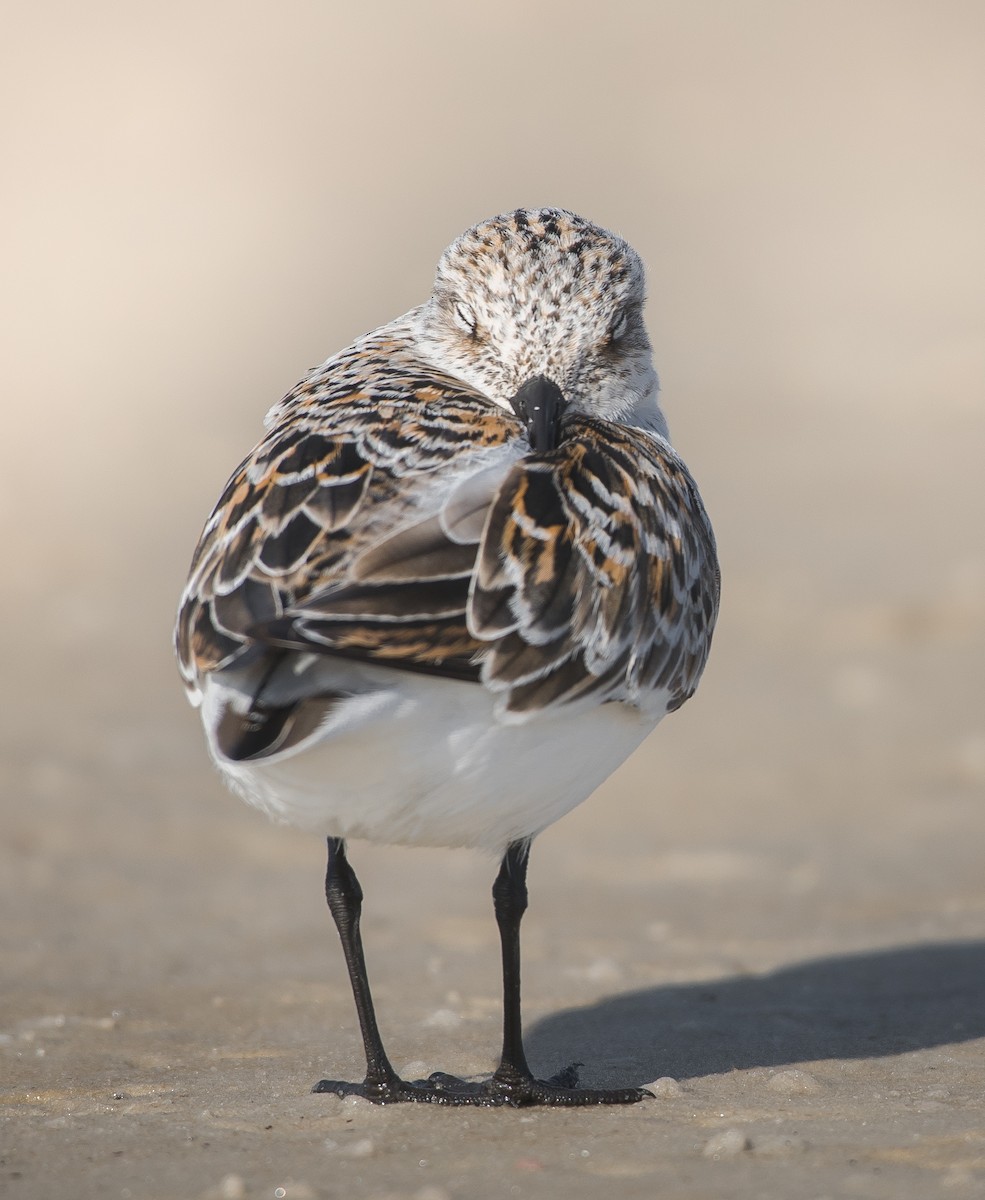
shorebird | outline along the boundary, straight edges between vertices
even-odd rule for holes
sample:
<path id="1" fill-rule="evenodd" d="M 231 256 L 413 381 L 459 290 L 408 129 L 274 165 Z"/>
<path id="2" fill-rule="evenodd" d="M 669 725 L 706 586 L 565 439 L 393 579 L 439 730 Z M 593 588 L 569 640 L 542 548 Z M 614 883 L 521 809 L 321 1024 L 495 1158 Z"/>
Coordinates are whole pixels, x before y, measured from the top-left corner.
<path id="1" fill-rule="evenodd" d="M 640 258 L 623 239 L 568 211 L 543 207 L 499 215 L 468 230 L 442 254 L 428 302 L 358 340 L 310 372 L 266 417 L 266 434 L 230 477 L 198 543 L 179 613 L 176 640 L 181 672 L 202 715 L 210 754 L 230 786 L 265 813 L 328 838 L 326 897 L 342 943 L 365 1048 L 366 1076 L 359 1084 L 325 1079 L 314 1088 L 373 1100 L 492 1105 L 632 1103 L 647 1094 L 642 1088 L 599 1090 L 580 1087 L 572 1067 L 545 1081 L 535 1079 L 524 1055 L 521 1026 L 519 926 L 527 904 L 526 875 L 531 839 L 591 794 L 661 720 L 692 696 L 707 659 L 718 607 L 719 577 L 713 533 L 695 484 L 670 443 L 643 318 L 644 273 Z M 436 1072 L 426 1080 L 401 1080 L 387 1057 L 374 1013 L 359 927 L 362 891 L 346 854 L 350 838 L 412 845 L 481 847 L 501 858 L 492 893 L 502 948 L 505 1023 L 501 1061 L 491 1080 L 473 1084 Z"/>

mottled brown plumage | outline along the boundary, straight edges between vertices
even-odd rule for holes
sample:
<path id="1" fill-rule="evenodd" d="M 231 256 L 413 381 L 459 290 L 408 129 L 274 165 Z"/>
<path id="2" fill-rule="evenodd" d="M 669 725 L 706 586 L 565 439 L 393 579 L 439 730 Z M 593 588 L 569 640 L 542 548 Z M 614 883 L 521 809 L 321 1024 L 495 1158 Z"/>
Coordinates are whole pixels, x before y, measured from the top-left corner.
<path id="1" fill-rule="evenodd" d="M 277 408 L 271 430 L 227 483 L 199 543 L 179 620 L 177 649 L 188 683 L 273 649 L 338 653 L 483 681 L 515 714 L 588 696 L 646 705 L 647 692 L 666 691 L 674 709 L 693 692 L 707 656 L 717 603 L 717 577 L 711 532 L 687 470 L 663 438 L 574 412 L 562 422 L 559 445 L 548 453 L 524 453 L 524 428 L 516 416 L 466 386 L 414 362 L 412 346 L 392 333 L 370 336 L 311 375 Z M 464 491 L 471 497 L 468 524 L 457 511 Z"/>

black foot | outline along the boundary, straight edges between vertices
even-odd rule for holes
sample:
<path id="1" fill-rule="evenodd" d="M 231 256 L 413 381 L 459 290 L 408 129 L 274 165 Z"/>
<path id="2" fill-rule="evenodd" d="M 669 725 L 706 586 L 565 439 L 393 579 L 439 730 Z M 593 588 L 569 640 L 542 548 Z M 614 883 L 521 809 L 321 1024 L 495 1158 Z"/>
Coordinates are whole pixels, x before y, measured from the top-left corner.
<path id="1" fill-rule="evenodd" d="M 312 1093 L 331 1093 L 340 1097 L 357 1096 L 377 1104 L 388 1104 L 404 1102 L 431 1103 L 464 1103 L 468 1101 L 445 1098 L 431 1080 L 409 1082 L 396 1078 L 383 1083 L 366 1081 L 358 1083 L 322 1079 L 312 1087 Z M 464 1081 L 457 1081 L 465 1087 Z"/>
<path id="2" fill-rule="evenodd" d="M 382 1084 L 365 1082 L 358 1084 L 321 1079 L 311 1090 L 316 1093 L 333 1093 L 341 1097 L 355 1095 L 379 1104 L 407 1102 L 494 1107 L 504 1106 L 521 1107 L 536 1106 L 575 1107 L 634 1104 L 653 1095 L 644 1088 L 606 1089 L 578 1088 L 577 1064 L 566 1068 L 545 1082 L 510 1072 L 500 1072 L 484 1083 L 471 1083 L 441 1072 L 435 1072 L 427 1080 L 405 1081 L 398 1078 Z"/>
<path id="3" fill-rule="evenodd" d="M 489 1099 L 484 1102 L 494 1104 L 508 1104 L 515 1107 L 539 1106 L 580 1107 L 599 1105 L 624 1105 L 637 1103 L 646 1098 L 652 1098 L 653 1094 L 644 1088 L 604 1089 L 583 1088 L 578 1086 L 578 1067 L 582 1065 L 576 1062 L 544 1081 L 502 1067 L 487 1084 L 482 1085 Z"/>

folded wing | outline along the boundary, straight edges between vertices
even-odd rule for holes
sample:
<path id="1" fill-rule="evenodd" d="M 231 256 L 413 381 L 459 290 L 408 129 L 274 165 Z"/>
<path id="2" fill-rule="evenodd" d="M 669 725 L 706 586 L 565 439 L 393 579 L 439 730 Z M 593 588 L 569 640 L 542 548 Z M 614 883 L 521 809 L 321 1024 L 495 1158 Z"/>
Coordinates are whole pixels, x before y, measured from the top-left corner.
<path id="1" fill-rule="evenodd" d="M 368 360 L 384 363 L 370 391 L 352 386 L 345 362 L 310 378 L 280 405 L 271 431 L 230 478 L 201 536 L 179 613 L 176 641 L 183 674 L 194 694 L 202 678 L 211 672 L 246 667 L 276 650 L 303 650 L 344 655 L 465 678 L 478 679 L 480 643 L 466 629 L 468 591 L 484 517 L 497 483 L 517 455 L 522 426 L 511 414 L 453 381 L 401 368 L 399 348 L 372 344 L 363 351 Z"/>
<path id="2" fill-rule="evenodd" d="M 566 422 L 563 442 L 556 451 L 526 458 L 514 465 L 498 492 L 488 519 L 470 596 L 469 628 L 487 647 L 481 676 L 488 687 L 502 694 L 505 710 L 516 715 L 582 699 L 620 699 L 646 707 L 652 703 L 674 710 L 694 691 L 706 660 L 718 607 L 719 577 L 713 534 L 698 493 L 684 465 L 666 441 L 604 421 L 575 417 Z"/>

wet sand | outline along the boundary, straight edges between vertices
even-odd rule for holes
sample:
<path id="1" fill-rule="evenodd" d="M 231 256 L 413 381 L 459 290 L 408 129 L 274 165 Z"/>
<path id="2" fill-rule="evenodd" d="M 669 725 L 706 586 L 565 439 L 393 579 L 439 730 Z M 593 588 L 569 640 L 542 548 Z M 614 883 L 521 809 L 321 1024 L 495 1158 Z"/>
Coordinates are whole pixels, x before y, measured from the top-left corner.
<path id="1" fill-rule="evenodd" d="M 89 22 L 65 5 L 26 18 L 8 74 L 26 105 L 6 131 L 16 178 L 4 318 L 9 465 L 1 481 L 8 569 L 3 597 L 2 843 L 0 847 L 0 1195 L 16 1197 L 356 1200 L 641 1195 L 698 1200 L 985 1195 L 985 636 L 983 264 L 982 17 L 975 4 L 832 6 L 825 21 L 796 6 L 763 3 L 741 21 L 717 4 L 613 8 L 620 34 L 537 19 L 525 40 L 435 3 L 431 27 L 293 10 L 277 27 L 177 6 L 167 16 L 97 5 Z M 424 297 L 437 254 L 464 226 L 501 208 L 544 200 L 571 206 L 627 235 L 651 265 L 650 321 L 674 439 L 699 481 L 720 540 L 724 580 L 721 625 L 703 686 L 590 801 L 536 841 L 523 937 L 528 1055 L 542 1074 L 580 1060 L 586 1083 L 655 1084 L 655 1098 L 632 1109 L 575 1111 L 384 1108 L 309 1092 L 320 1076 L 358 1078 L 361 1048 L 341 956 L 322 896 L 323 848 L 316 839 L 271 826 L 220 788 L 170 659 L 170 624 L 194 538 L 227 473 L 258 436 L 263 410 L 315 360 Z M 500 1022 L 497 938 L 489 894 L 496 864 L 468 852 L 411 851 L 354 844 L 350 853 L 366 893 L 364 932 L 382 1028 L 400 1070 L 481 1075 L 494 1067 Z M 574 124 L 547 103 L 575 73 L 581 81 Z M 506 53 L 532 91 L 505 96 L 497 65 Z M 370 50 L 384 61 L 379 94 L 365 95 Z M 413 79 L 396 69 L 408 44 L 418 53 Z M 464 47 L 481 45 L 476 69 L 464 70 Z M 447 53 L 460 65 L 437 86 Z"/>

